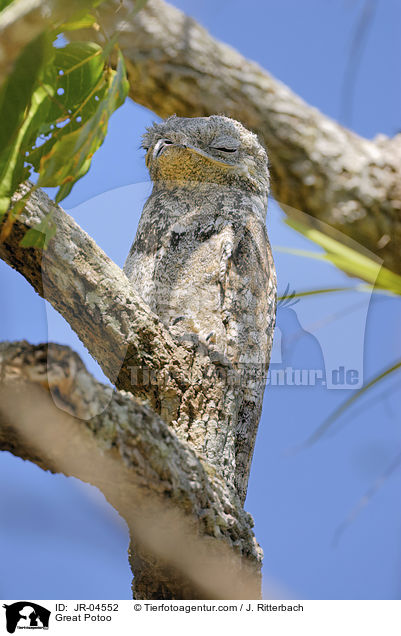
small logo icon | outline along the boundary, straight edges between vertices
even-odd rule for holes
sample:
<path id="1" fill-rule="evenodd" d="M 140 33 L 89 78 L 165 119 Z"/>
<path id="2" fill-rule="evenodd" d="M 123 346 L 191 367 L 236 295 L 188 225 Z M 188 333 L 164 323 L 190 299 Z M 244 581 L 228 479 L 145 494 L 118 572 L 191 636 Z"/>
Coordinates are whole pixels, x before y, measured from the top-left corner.
<path id="1" fill-rule="evenodd" d="M 5 604 L 3 606 L 6 611 L 6 623 L 7 631 L 12 634 L 14 633 L 16 629 L 48 629 L 49 620 L 51 612 L 45 608 L 35 603 L 28 601 L 21 601 L 9 605 Z"/>

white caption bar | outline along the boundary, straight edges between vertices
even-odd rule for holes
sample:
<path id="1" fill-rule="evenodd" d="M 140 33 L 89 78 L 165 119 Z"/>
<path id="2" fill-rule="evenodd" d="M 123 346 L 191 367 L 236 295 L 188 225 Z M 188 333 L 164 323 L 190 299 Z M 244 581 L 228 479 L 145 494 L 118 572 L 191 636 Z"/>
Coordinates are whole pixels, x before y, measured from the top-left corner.
<path id="1" fill-rule="evenodd" d="M 366 636 L 381 634 L 399 636 L 401 609 L 401 601 L 237 601 L 81 601 L 37 601 L 1 601 L 0 610 L 0 633 L 12 633 L 20 636 L 35 632 L 39 636 L 41 632 L 49 634 L 112 634 L 127 635 L 137 634 L 144 630 L 169 636 L 188 635 L 188 629 L 196 629 L 197 633 L 207 629 L 209 633 L 227 632 L 243 636 L 245 630 L 252 630 L 253 634 L 322 636 L 357 633 Z"/>

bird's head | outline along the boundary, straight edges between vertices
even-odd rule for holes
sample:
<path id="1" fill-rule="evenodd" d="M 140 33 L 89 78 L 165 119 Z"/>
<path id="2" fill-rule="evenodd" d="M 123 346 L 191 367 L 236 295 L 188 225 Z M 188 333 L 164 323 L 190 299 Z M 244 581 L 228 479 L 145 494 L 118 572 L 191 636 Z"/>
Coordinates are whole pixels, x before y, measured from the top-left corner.
<path id="1" fill-rule="evenodd" d="M 217 183 L 226 186 L 235 185 L 267 195 L 269 183 L 268 161 L 266 153 L 255 135 L 249 131 L 239 122 L 224 116 L 214 115 L 209 117 L 184 118 L 173 116 L 149 128 L 143 137 L 142 145 L 146 152 L 146 164 L 153 182 L 170 182 L 175 185 L 197 185 L 201 182 Z"/>

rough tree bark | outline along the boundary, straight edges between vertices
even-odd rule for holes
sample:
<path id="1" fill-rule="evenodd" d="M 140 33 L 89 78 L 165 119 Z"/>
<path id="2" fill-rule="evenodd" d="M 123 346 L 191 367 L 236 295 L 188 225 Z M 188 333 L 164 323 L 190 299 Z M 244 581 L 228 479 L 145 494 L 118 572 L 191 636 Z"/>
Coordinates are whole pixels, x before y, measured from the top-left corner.
<path id="1" fill-rule="evenodd" d="M 24 342 L 0 344 L 0 448 L 35 463 L 44 469 L 76 477 L 97 486 L 125 519 L 135 538 L 157 563 L 159 579 L 147 581 L 147 570 L 136 569 L 138 576 L 134 582 L 136 598 L 164 598 L 169 590 L 177 598 L 254 598 L 260 595 L 260 550 L 251 531 L 251 520 L 217 471 L 210 470 L 209 465 L 184 442 L 147 406 L 139 402 L 129 393 L 115 390 L 99 383 L 88 373 L 79 357 L 67 347 L 50 344 L 34 346 Z"/>
<path id="2" fill-rule="evenodd" d="M 162 117 L 175 113 L 180 116 L 200 116 L 223 113 L 238 120 L 257 133 L 266 146 L 271 164 L 273 194 L 279 202 L 303 211 L 333 226 L 379 256 L 390 270 L 401 273 L 401 134 L 390 139 L 381 134 L 374 140 L 367 140 L 348 130 L 306 103 L 257 64 L 246 59 L 231 47 L 216 40 L 195 21 L 162 0 L 148 0 L 144 10 L 133 16 L 134 0 L 112 0 L 101 6 L 100 21 L 108 32 L 120 31 L 119 42 L 126 60 L 131 87 L 130 94 L 133 100 L 149 108 Z M 286 213 L 291 215 L 291 208 L 286 208 Z"/>
<path id="3" fill-rule="evenodd" d="M 132 435 L 125 430 L 125 442 L 118 442 L 122 459 L 127 460 L 127 447 L 135 454 L 128 462 L 152 467 L 152 452 L 158 448 L 159 480 L 157 487 L 149 486 L 186 512 L 197 532 L 203 523 L 203 534 L 212 534 L 218 544 L 224 543 L 240 556 L 245 563 L 240 569 L 253 571 L 253 581 L 258 580 L 262 555 L 251 533 L 252 518 L 243 511 L 234 487 L 235 454 L 234 443 L 235 420 L 239 401 L 235 389 L 235 372 L 229 361 L 216 351 L 210 351 L 194 337 L 188 342 L 177 341 L 135 292 L 125 275 L 78 225 L 41 191 L 35 191 L 4 242 L 0 244 L 0 257 L 26 277 L 38 293 L 47 299 L 65 318 L 117 388 L 129 391 L 146 404 L 148 422 L 154 416 L 151 433 L 154 437 L 153 451 L 149 443 L 150 431 L 137 425 Z M 195 598 L 207 594 L 193 584 L 186 574 L 167 561 L 158 559 L 137 533 L 135 524 L 122 508 L 134 535 L 135 551 L 131 561 L 135 577 L 136 598 Z M 51 211 L 58 232 L 46 250 L 20 248 L 20 241 L 30 227 L 37 224 Z M 95 420 L 91 427 L 98 444 L 110 444 L 122 425 L 109 415 L 103 420 Z M 111 411 L 116 398 L 106 391 L 102 397 L 99 386 L 87 392 L 90 404 L 86 404 L 86 413 L 96 414 L 109 399 Z M 79 382 L 71 388 L 72 378 L 63 383 L 71 395 L 64 397 L 62 388 L 56 384 L 55 394 L 57 402 L 78 403 L 82 411 Z M 193 479 L 180 479 L 174 462 L 180 463 L 186 452 L 190 463 L 196 461 L 197 474 L 193 473 Z M 55 465 L 36 447 L 32 453 L 21 451 L 21 444 L 13 442 L 14 453 L 33 458 L 40 464 L 55 470 Z M 20 375 L 29 377 L 30 349 L 26 355 L 17 350 L 16 362 L 9 363 L 12 369 L 23 366 Z M 151 453 L 148 461 L 138 460 L 138 447 Z M 242 597 L 248 585 L 257 596 L 255 583 L 239 583 Z M 66 437 L 60 447 L 55 441 L 54 458 L 62 455 Z M 165 446 L 166 435 L 175 440 L 178 456 L 172 445 Z M 41 383 L 49 384 L 44 369 L 38 375 Z M 138 415 L 130 397 L 131 421 Z M 178 483 L 173 491 L 169 483 L 176 472 Z M 14 199 L 23 196 L 29 188 L 26 183 Z M 5 433 L 2 448 L 10 450 Z M 49 367 L 49 378 L 52 372 L 52 361 Z M 85 417 L 78 408 L 77 416 Z M 125 487 L 121 484 L 116 495 Z M 207 500 L 214 499 L 213 507 Z M 173 430 L 168 434 L 167 424 Z"/>

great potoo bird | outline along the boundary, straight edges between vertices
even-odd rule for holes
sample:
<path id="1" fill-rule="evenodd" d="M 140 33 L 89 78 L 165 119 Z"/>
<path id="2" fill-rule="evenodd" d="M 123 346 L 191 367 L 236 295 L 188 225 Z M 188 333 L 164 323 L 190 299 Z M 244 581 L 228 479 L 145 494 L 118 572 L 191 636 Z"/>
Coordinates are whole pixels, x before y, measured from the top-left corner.
<path id="1" fill-rule="evenodd" d="M 238 372 L 238 414 L 235 436 L 236 473 L 235 481 L 241 500 L 245 498 L 250 465 L 257 428 L 259 422 L 272 342 L 276 308 L 276 276 L 265 224 L 269 183 L 267 155 L 255 136 L 238 122 L 223 116 L 184 118 L 174 116 L 149 128 L 143 138 L 147 166 L 154 185 L 151 195 L 144 206 L 136 237 L 123 269 L 138 292 L 158 316 L 176 335 L 195 334 L 211 349 L 215 349 L 229 360 Z"/>

